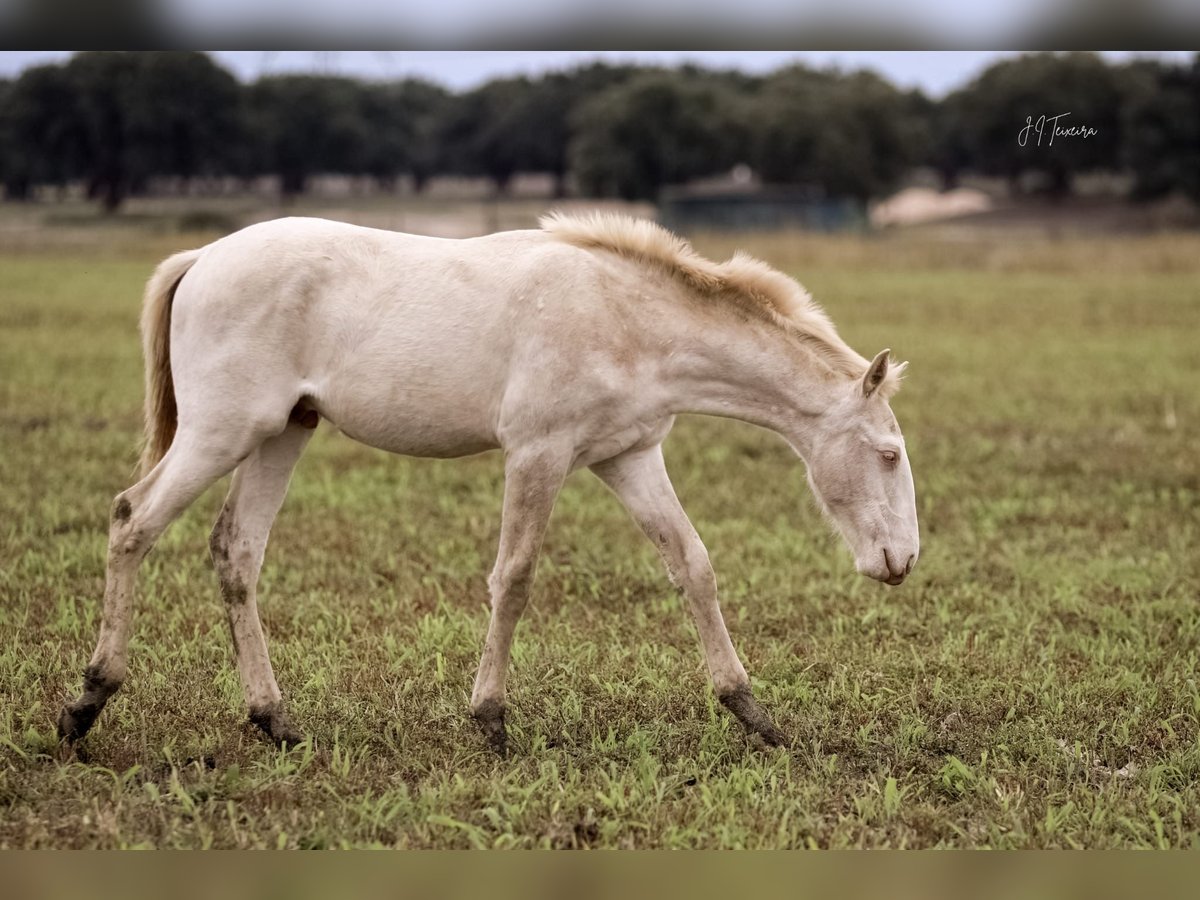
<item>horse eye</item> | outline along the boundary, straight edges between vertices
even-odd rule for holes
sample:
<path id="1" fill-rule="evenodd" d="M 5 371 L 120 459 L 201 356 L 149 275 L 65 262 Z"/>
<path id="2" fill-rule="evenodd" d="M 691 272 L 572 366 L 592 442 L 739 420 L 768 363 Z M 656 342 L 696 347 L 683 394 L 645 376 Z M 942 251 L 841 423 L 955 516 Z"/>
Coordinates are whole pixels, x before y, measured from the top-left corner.
<path id="1" fill-rule="evenodd" d="M 896 451 L 890 450 L 885 450 L 880 452 L 884 460 L 889 463 L 895 463 L 898 459 L 898 455 Z"/>

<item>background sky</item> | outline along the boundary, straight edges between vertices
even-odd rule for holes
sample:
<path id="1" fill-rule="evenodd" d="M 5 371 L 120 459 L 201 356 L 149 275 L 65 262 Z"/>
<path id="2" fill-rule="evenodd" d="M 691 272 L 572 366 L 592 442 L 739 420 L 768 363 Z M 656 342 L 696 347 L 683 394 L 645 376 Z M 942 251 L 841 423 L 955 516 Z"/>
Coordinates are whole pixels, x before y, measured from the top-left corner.
<path id="1" fill-rule="evenodd" d="M 760 74 L 795 61 L 818 67 L 873 68 L 903 88 L 919 87 L 935 98 L 963 85 L 995 60 L 1016 54 L 1012 51 L 711 51 L 544 51 L 209 51 L 212 55 L 244 81 L 279 72 L 316 72 L 379 79 L 389 79 L 417 76 L 457 89 L 469 89 L 497 76 L 529 74 L 570 67 L 593 60 L 628 61 L 669 65 L 693 62 L 711 67 L 736 68 Z M 29 65 L 66 59 L 73 51 L 0 51 L 0 77 L 12 77 Z M 1125 51 L 1100 51 L 1107 60 L 1119 61 L 1138 56 L 1185 59 L 1192 55 L 1186 51 L 1156 51 L 1148 54 Z"/>

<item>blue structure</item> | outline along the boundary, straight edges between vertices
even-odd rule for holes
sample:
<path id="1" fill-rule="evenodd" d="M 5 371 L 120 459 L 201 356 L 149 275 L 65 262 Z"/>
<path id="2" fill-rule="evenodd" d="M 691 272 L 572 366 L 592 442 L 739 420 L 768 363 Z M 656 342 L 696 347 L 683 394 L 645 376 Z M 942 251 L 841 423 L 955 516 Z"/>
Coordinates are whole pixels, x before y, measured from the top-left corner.
<path id="1" fill-rule="evenodd" d="M 796 228 L 818 231 L 864 230 L 868 223 L 865 207 L 859 202 L 849 197 L 831 198 L 817 190 L 798 187 L 768 187 L 740 190 L 701 191 L 685 188 L 665 189 L 659 197 L 659 223 L 677 232 L 712 231 L 760 231 Z"/>

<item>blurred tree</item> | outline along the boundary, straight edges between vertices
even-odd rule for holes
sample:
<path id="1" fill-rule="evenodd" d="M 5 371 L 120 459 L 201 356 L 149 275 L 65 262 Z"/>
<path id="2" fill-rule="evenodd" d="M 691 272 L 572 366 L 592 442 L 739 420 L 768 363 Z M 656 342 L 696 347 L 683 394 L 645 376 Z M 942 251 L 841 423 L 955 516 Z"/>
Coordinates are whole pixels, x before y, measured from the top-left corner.
<path id="1" fill-rule="evenodd" d="M 90 51 L 77 54 L 64 66 L 74 98 L 73 110 L 80 139 L 81 166 L 89 196 L 99 199 L 107 211 L 115 210 L 132 188 L 153 175 L 178 175 L 189 179 L 197 174 L 228 171 L 240 142 L 239 119 L 239 86 L 232 76 L 200 52 L 128 52 Z"/>
<path id="2" fill-rule="evenodd" d="M 925 114 L 928 133 L 928 142 L 923 162 L 933 167 L 940 175 L 943 191 L 957 187 L 960 175 L 970 169 L 973 160 L 970 142 L 964 124 L 966 117 L 965 104 L 969 102 L 969 96 L 963 91 L 955 91 L 938 102 L 931 102 Z"/>
<path id="3" fill-rule="evenodd" d="M 553 176 L 555 197 L 565 196 L 567 172 L 569 167 L 568 152 L 571 112 L 580 99 L 601 88 L 599 84 L 593 85 L 585 84 L 583 79 L 572 73 L 551 73 L 534 82 L 525 99 L 524 108 L 518 111 L 513 127 L 535 127 L 539 129 L 539 139 L 526 161 L 530 171 L 544 172 Z"/>
<path id="4" fill-rule="evenodd" d="M 172 174 L 189 178 L 197 174 L 226 170 L 242 140 L 237 126 L 240 90 L 233 77 L 199 52 L 90 52 L 79 53 L 63 66 L 49 65 L 28 69 L 11 87 L 0 111 L 7 148 L 5 168 L 6 194 L 16 197 L 26 196 L 32 183 L 64 184 L 69 179 L 84 178 L 89 196 L 100 200 L 107 211 L 115 210 L 133 187 L 153 175 Z"/>
<path id="5" fill-rule="evenodd" d="M 261 78 L 251 86 L 249 93 L 249 113 L 255 141 L 256 171 L 279 175 L 283 194 L 290 197 L 303 192 L 311 175 L 321 172 L 352 174 L 368 171 L 373 136 L 372 125 L 364 114 L 374 102 L 366 99 L 369 90 L 360 82 L 349 78 L 305 75 L 282 75 Z"/>
<path id="6" fill-rule="evenodd" d="M 791 66 L 774 73 L 766 79 L 751 112 L 751 128 L 754 164 L 765 181 L 788 184 L 817 181 L 814 162 L 824 125 L 821 118 L 829 108 L 828 97 L 835 75 L 801 66 Z"/>
<path id="7" fill-rule="evenodd" d="M 905 94 L 875 74 L 863 71 L 846 75 L 794 66 L 776 73 L 765 81 L 756 103 L 753 124 L 756 164 L 764 180 L 779 183 L 819 185 L 830 196 L 850 196 L 862 202 L 891 191 L 928 147 L 927 101 L 919 93 Z"/>
<path id="8" fill-rule="evenodd" d="M 4 194 L 6 198 L 17 199 L 9 196 L 8 184 L 15 167 L 15 155 L 19 148 L 13 146 L 11 128 L 8 120 L 10 99 L 13 86 L 11 79 L 0 78 L 0 185 L 4 185 Z"/>
<path id="9" fill-rule="evenodd" d="M 725 88 L 737 94 L 750 95 L 757 93 L 764 83 L 763 77 L 756 74 L 751 74 L 735 69 L 711 69 L 691 63 L 685 63 L 676 70 L 684 77 L 690 80 L 705 81 Z"/>
<path id="10" fill-rule="evenodd" d="M 81 134 L 81 153 L 88 197 L 100 200 L 106 211 L 115 211 L 123 201 L 133 182 L 147 176 L 148 160 L 153 148 L 131 146 L 132 133 L 130 117 L 136 114 L 145 117 L 145 111 L 134 112 L 131 96 L 140 65 L 137 52 L 87 51 L 76 55 L 64 66 L 75 101 L 74 108 Z M 142 170 L 134 171 L 134 166 L 143 166 Z"/>
<path id="11" fill-rule="evenodd" d="M 966 171 L 1004 176 L 1017 191 L 1026 172 L 1040 173 L 1049 191 L 1065 194 L 1077 172 L 1123 169 L 1133 172 L 1137 197 L 1157 197 L 1177 189 L 1200 201 L 1200 56 L 1188 66 L 1141 61 L 1114 68 L 1092 53 L 1030 54 L 994 64 L 967 86 L 936 103 L 917 92 L 904 93 L 877 75 L 788 67 L 765 77 L 686 66 L 672 71 L 597 64 L 539 77 L 498 79 L 459 96 L 420 80 L 368 84 L 354 79 L 296 75 L 264 78 L 245 88 L 204 54 L 189 52 L 83 52 L 63 65 L 34 66 L 0 88 L 0 175 L 7 198 L 30 197 L 34 187 L 79 181 L 110 210 L 155 175 L 191 177 L 223 173 L 279 175 L 285 195 L 296 194 L 317 171 L 369 175 L 386 187 L 407 171 L 418 190 L 435 173 L 489 176 L 502 193 L 517 172 L 549 172 L 560 195 L 572 176 L 584 193 L 651 199 L 662 186 L 720 172 L 749 161 L 767 182 L 818 185 L 830 194 L 865 199 L 891 191 L 913 165 L 933 165 L 948 188 Z M 1058 125 L 1096 128 L 1096 136 L 1017 140 L 1026 123 L 1064 113 Z"/>
<path id="12" fill-rule="evenodd" d="M 483 175 L 492 179 L 498 192 L 504 192 L 513 176 L 519 172 L 549 173 L 555 178 L 555 195 L 564 195 L 569 163 L 568 147 L 572 133 L 572 117 L 577 107 L 598 92 L 629 79 L 637 70 L 631 67 L 594 64 L 563 72 L 550 73 L 538 79 L 519 78 L 497 79 L 451 101 L 439 132 L 444 164 L 447 170 L 463 175 Z"/>
<path id="13" fill-rule="evenodd" d="M 542 133 L 554 129 L 554 110 L 537 103 L 534 83 L 524 77 L 493 80 L 453 100 L 443 120 L 440 135 L 444 161 L 449 171 L 464 175 L 484 175 L 492 180 L 498 193 L 505 193 L 512 177 L 519 171 L 539 171 L 553 155 L 549 147 L 554 135 Z"/>
<path id="14" fill-rule="evenodd" d="M 579 106 L 597 93 L 626 81 L 639 71 L 633 66 L 610 66 L 599 62 L 564 72 L 551 73 L 534 83 L 527 97 L 528 108 L 520 112 L 518 126 L 539 128 L 540 139 L 534 152 L 527 161 L 531 171 L 547 172 L 554 177 L 555 197 L 565 196 L 567 176 L 570 168 L 569 146 L 572 134 L 573 115 Z"/>
<path id="15" fill-rule="evenodd" d="M 28 199 L 32 187 L 39 183 L 62 185 L 82 172 L 84 167 L 83 140 L 74 87 L 64 68 L 56 65 L 44 65 L 27 69 L 8 87 L 0 104 L 0 161 L 6 196 L 11 199 Z"/>
<path id="16" fill-rule="evenodd" d="M 466 176 L 484 175 L 493 180 L 497 194 L 505 191 L 509 181 L 532 152 L 537 139 L 535 135 L 513 129 L 514 110 L 526 104 L 526 95 L 530 89 L 530 81 L 524 77 L 494 80 L 465 94 L 455 96 L 447 107 L 439 127 L 439 143 L 442 148 L 443 171 Z"/>
<path id="17" fill-rule="evenodd" d="M 1124 159 L 1135 177 L 1134 196 L 1139 199 L 1152 199 L 1178 191 L 1200 204 L 1200 53 L 1188 65 L 1166 65 L 1155 62 L 1135 62 L 1120 72 L 1123 95 Z"/>
<path id="18" fill-rule="evenodd" d="M 440 115 L 448 104 L 449 94 L 440 87 L 421 80 L 411 79 L 397 82 L 368 84 L 362 87 L 361 110 L 369 135 L 364 151 L 363 163 L 366 173 L 372 176 L 386 189 L 392 189 L 399 174 L 407 173 L 411 175 L 415 189 L 419 191 L 438 166 L 437 128 Z"/>
<path id="19" fill-rule="evenodd" d="M 649 71 L 600 92 L 580 105 L 572 117 L 573 135 L 569 152 L 573 172 L 583 192 L 597 196 L 617 196 L 627 199 L 651 199 L 661 187 L 724 171 L 743 159 L 746 152 L 746 129 L 735 91 L 715 79 L 694 77 L 682 72 Z"/>
<path id="20" fill-rule="evenodd" d="M 243 171 L 248 163 L 242 87 L 231 74 L 201 52 L 156 52 L 140 56 L 138 69 L 128 85 L 128 138 L 135 172 L 176 176 L 189 180 L 197 176 Z"/>
<path id="21" fill-rule="evenodd" d="M 1013 192 L 1019 191 L 1021 174 L 1031 171 L 1044 173 L 1052 194 L 1061 195 L 1070 191 L 1074 174 L 1105 169 L 1114 170 L 1119 166 L 1121 145 L 1120 90 L 1116 73 L 1098 56 L 1091 53 L 1074 52 L 1065 54 L 1046 53 L 1028 54 L 992 65 L 962 91 L 959 103 L 962 131 L 975 170 L 1008 178 Z M 1035 126 L 1042 115 L 1049 118 L 1069 113 L 1057 122 L 1060 127 L 1087 126 L 1098 131 L 1093 137 L 1059 137 L 1050 143 L 1051 122 L 1039 145 L 1036 132 L 1030 132 L 1024 146 L 1017 139 L 1027 122 Z"/>

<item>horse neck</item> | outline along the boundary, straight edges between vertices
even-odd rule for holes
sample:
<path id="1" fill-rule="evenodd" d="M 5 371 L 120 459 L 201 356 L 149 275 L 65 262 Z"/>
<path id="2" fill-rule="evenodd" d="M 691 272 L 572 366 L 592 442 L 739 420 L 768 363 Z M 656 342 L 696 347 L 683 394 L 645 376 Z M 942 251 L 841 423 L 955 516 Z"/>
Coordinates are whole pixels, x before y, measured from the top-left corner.
<path id="1" fill-rule="evenodd" d="M 805 456 L 818 430 L 822 413 L 835 401 L 836 386 L 823 371 L 823 367 L 797 339 L 773 323 L 731 315 L 716 328 L 712 323 L 688 322 L 685 316 L 679 322 L 682 332 L 674 342 L 665 372 L 677 412 L 722 416 L 741 420 L 779 433 Z"/>

